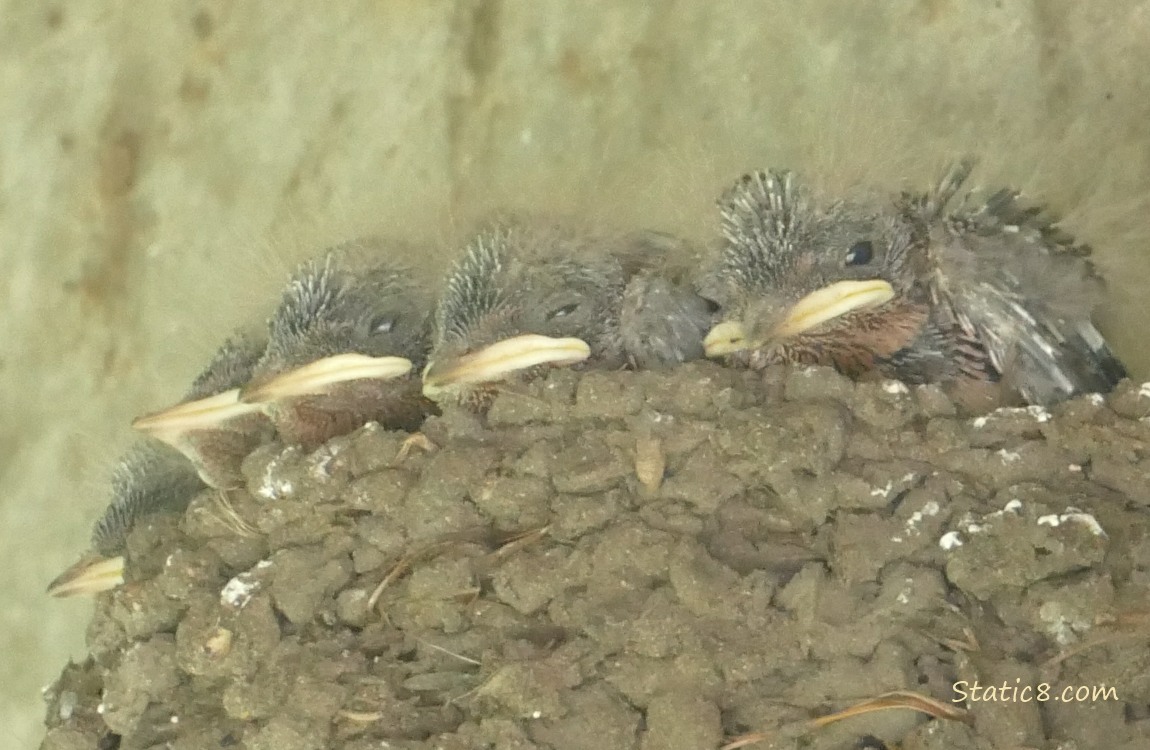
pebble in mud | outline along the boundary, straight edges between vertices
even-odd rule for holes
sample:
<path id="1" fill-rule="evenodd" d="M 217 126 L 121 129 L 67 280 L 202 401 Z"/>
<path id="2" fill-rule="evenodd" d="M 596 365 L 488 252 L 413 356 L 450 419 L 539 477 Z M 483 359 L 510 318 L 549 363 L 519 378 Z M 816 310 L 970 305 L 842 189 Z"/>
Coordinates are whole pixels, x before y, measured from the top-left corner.
<path id="1" fill-rule="evenodd" d="M 229 493 L 230 522 L 210 492 L 196 499 L 181 522 L 137 530 L 129 540 L 129 584 L 100 598 L 88 635 L 96 658 L 68 668 L 50 691 L 47 748 L 94 747 L 120 733 L 120 747 L 370 748 L 717 748 L 726 735 L 798 723 L 885 690 L 916 690 L 948 703 L 954 681 L 1026 674 L 1056 684 L 1114 683 L 1120 696 L 1081 722 L 1082 706 L 1035 706 L 971 703 L 972 727 L 891 710 L 804 735 L 805 748 L 852 747 L 867 732 L 910 748 L 990 747 L 1014 735 L 1041 750 L 1113 736 L 1136 748 L 1147 744 L 1150 648 L 1127 632 L 1150 588 L 1150 519 L 1145 515 L 1148 429 L 1138 387 L 1041 410 L 1003 410 L 981 417 L 962 416 L 939 389 L 854 383 L 828 370 L 797 368 L 757 377 L 702 362 L 668 373 L 558 371 L 497 398 L 486 418 L 450 409 L 424 428 L 440 450 L 396 458 L 405 435 L 369 426 L 309 453 L 272 444 L 245 460 L 246 488 Z"/>

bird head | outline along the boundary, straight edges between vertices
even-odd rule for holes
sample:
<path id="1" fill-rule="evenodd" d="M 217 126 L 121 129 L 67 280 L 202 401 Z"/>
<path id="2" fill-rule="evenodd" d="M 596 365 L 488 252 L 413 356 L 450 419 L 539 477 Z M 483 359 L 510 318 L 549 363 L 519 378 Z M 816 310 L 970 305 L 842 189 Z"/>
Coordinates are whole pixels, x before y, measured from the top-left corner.
<path id="1" fill-rule="evenodd" d="M 424 394 L 432 399 L 457 398 L 508 380 L 530 378 L 547 366 L 571 366 L 592 357 L 603 360 L 619 356 L 618 307 L 624 284 L 624 270 L 610 256 L 588 251 L 591 241 L 554 227 L 514 222 L 489 227 L 476 236 L 448 275 L 437 310 L 433 348 L 424 375 Z"/>
<path id="2" fill-rule="evenodd" d="M 413 360 L 423 360 L 429 318 L 411 274 L 395 266 L 379 264 L 379 243 L 374 240 L 362 240 L 330 250 L 324 257 L 304 264 L 291 279 L 269 323 L 269 345 L 250 382 L 242 391 L 241 398 L 248 403 L 268 403 L 284 398 L 315 396 L 346 383 L 368 379 L 387 380 L 406 376 L 413 368 Z"/>
<path id="3" fill-rule="evenodd" d="M 158 513 L 183 511 L 194 496 L 204 488 L 195 470 L 180 454 L 161 444 L 144 441 L 140 443 L 121 458 L 112 474 L 112 499 L 104 514 L 95 525 L 92 536 L 92 552 L 66 570 L 49 584 L 48 592 L 50 596 L 63 597 L 97 593 L 115 588 L 124 582 L 125 552 L 129 535 L 139 522 Z"/>
<path id="4" fill-rule="evenodd" d="M 235 429 L 256 435 L 262 427 L 262 418 L 257 407 L 240 401 L 241 386 L 248 382 L 265 350 L 265 341 L 238 331 L 223 344 L 208 364 L 195 379 L 182 400 L 174 406 L 136 418 L 131 424 L 134 429 L 172 446 L 184 453 L 194 463 L 198 463 L 197 452 L 189 442 L 190 435 L 212 433 L 219 435 Z"/>
<path id="5" fill-rule="evenodd" d="M 872 209 L 861 203 L 838 202 L 823 206 L 816 203 L 789 172 L 756 172 L 745 176 L 719 200 L 723 246 L 717 263 L 700 284 L 701 294 L 719 305 L 719 321 L 706 336 L 704 346 L 708 357 L 728 357 L 740 363 L 758 367 L 778 360 L 836 365 L 836 350 L 859 345 L 859 332 L 874 331 L 880 313 L 914 289 L 913 248 L 917 240 L 915 224 L 895 212 Z"/>

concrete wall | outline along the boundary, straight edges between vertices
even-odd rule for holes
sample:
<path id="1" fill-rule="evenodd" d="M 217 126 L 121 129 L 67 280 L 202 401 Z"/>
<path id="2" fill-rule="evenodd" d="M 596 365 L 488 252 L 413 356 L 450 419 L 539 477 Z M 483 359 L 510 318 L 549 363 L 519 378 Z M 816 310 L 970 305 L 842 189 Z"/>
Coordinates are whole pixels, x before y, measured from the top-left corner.
<path id="1" fill-rule="evenodd" d="M 89 604 L 47 600 L 42 588 L 85 547 L 89 525 L 106 502 L 106 469 L 127 440 L 130 417 L 173 400 L 231 325 L 260 318 L 295 258 L 373 227 L 445 244 L 475 213 L 494 206 L 576 211 L 596 220 L 633 221 L 707 237 L 713 197 L 745 168 L 789 165 L 832 187 L 858 180 L 927 182 L 949 156 L 973 150 L 983 157 L 983 177 L 1022 185 L 1070 215 L 1069 226 L 1093 243 L 1113 289 L 1104 325 L 1140 377 L 1150 374 L 1144 332 L 1150 271 L 1145 214 L 1150 206 L 1150 2 L 890 0 L 875 2 L 764 0 L 627 1 L 385 0 L 321 4 L 299 0 L 181 3 L 0 0 L 0 515 L 2 519 L 0 717 L 7 747 L 32 747 L 40 735 L 39 691 L 70 654 L 80 656 Z"/>

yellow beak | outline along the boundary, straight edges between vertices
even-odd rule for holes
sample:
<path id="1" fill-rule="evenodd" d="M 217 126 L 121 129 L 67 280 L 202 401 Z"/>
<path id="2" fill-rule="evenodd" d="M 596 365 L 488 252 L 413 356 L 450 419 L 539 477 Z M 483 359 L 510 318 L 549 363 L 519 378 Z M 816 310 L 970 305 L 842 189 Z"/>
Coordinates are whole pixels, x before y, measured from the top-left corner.
<path id="1" fill-rule="evenodd" d="M 706 357 L 715 358 L 732 354 L 750 348 L 751 344 L 747 340 L 745 329 L 742 323 L 734 320 L 720 322 L 709 331 L 704 340 L 704 352 Z"/>
<path id="2" fill-rule="evenodd" d="M 554 338 L 532 334 L 526 334 L 503 340 L 478 351 L 456 358 L 438 362 L 431 361 L 423 372 L 423 394 L 432 399 L 453 387 L 495 382 L 513 373 L 540 365 L 566 366 L 584 361 L 591 355 L 588 343 L 576 338 Z"/>
<path id="3" fill-rule="evenodd" d="M 320 393 L 327 387 L 349 381 L 363 379 L 389 380 L 407 375 L 413 367 L 412 362 L 406 358 L 390 356 L 372 357 L 355 353 L 346 353 L 318 360 L 281 374 L 265 382 L 241 390 L 239 400 L 246 404 L 257 404 L 275 401 L 287 397 L 305 396 Z"/>
<path id="4" fill-rule="evenodd" d="M 78 595 L 90 595 L 115 588 L 124 582 L 123 573 L 124 559 L 121 555 L 110 558 L 84 559 L 69 568 L 51 582 L 47 590 L 48 595 L 60 598 Z"/>
<path id="5" fill-rule="evenodd" d="M 861 281 L 840 281 L 822 288 L 802 298 L 788 310 L 784 318 L 765 334 L 762 340 L 749 340 L 744 324 L 739 321 L 724 321 L 713 327 L 704 340 L 704 349 L 707 357 L 718 357 L 792 337 L 810 330 L 825 322 L 854 311 L 884 304 L 896 295 L 889 282 L 876 279 Z"/>
<path id="6" fill-rule="evenodd" d="M 132 428 L 178 448 L 181 440 L 188 432 L 218 428 L 229 420 L 260 412 L 259 406 L 240 402 L 239 397 L 240 389 L 233 389 L 195 401 L 178 404 L 168 409 L 135 419 L 132 423 Z"/>

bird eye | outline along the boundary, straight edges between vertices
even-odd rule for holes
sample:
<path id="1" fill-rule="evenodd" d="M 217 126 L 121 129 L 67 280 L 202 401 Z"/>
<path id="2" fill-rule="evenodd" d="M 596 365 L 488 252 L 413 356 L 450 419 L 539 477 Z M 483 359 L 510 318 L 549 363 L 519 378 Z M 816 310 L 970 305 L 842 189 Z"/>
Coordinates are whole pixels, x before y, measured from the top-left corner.
<path id="1" fill-rule="evenodd" d="M 578 307 L 578 303 L 572 303 L 556 309 L 548 313 L 547 318 L 549 320 L 564 317 L 573 313 Z"/>
<path id="2" fill-rule="evenodd" d="M 846 265 L 856 266 L 865 265 L 871 262 L 873 255 L 873 243 L 867 239 L 856 243 L 851 246 L 846 255 L 845 260 Z"/>
<path id="3" fill-rule="evenodd" d="M 387 333 L 391 331 L 394 326 L 395 321 L 394 318 L 388 317 L 382 317 L 373 320 L 370 325 L 371 333 Z"/>

